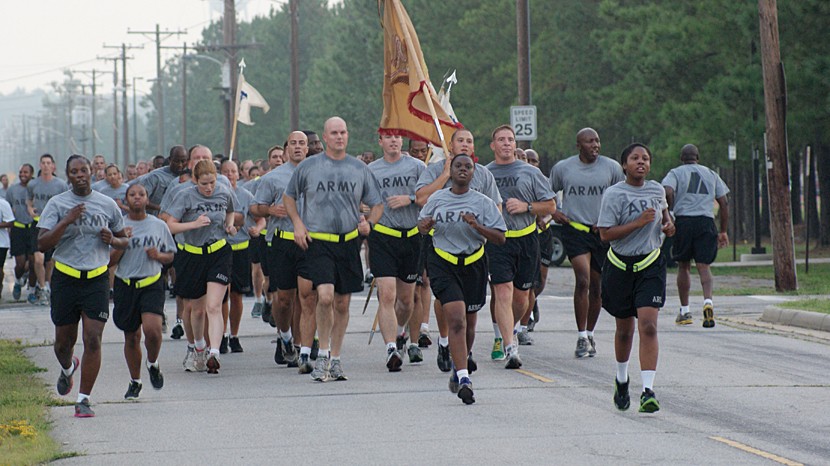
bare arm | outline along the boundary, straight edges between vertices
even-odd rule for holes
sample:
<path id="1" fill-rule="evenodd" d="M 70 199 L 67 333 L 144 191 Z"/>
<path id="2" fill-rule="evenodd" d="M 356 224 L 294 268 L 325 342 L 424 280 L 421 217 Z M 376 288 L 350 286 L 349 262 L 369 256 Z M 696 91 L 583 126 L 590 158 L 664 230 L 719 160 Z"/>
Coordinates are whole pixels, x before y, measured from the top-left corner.
<path id="1" fill-rule="evenodd" d="M 296 200 L 284 193 L 283 197 L 283 201 L 286 211 L 294 226 L 294 241 L 302 250 L 307 250 L 308 246 L 308 242 L 312 240 L 308 235 L 307 229 L 299 215 L 296 205 Z"/>
<path id="2" fill-rule="evenodd" d="M 503 245 L 506 241 L 505 233 L 503 231 L 484 226 L 478 223 L 474 215 L 470 213 L 465 213 L 462 218 L 469 225 L 483 236 L 490 242 L 497 245 Z"/>
<path id="3" fill-rule="evenodd" d="M 720 226 L 718 238 L 718 247 L 722 248 L 728 245 L 729 241 L 728 236 L 729 211 L 728 200 L 726 196 L 723 196 L 716 199 L 719 206 L 719 212 Z"/>
<path id="4" fill-rule="evenodd" d="M 675 200 L 675 193 L 673 188 L 669 186 L 664 186 L 665 191 L 666 195 L 666 198 L 669 210 L 673 210 L 673 208 Z"/>

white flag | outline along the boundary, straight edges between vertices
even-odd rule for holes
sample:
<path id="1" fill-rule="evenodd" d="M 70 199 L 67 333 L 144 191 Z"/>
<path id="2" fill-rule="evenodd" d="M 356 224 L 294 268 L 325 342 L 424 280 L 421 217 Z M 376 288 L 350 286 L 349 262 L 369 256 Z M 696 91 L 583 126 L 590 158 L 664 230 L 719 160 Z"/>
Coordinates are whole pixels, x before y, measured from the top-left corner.
<path id="1" fill-rule="evenodd" d="M 237 120 L 242 123 L 248 125 L 253 125 L 250 116 L 250 111 L 251 107 L 257 107 L 262 108 L 265 114 L 270 110 L 270 106 L 256 89 L 245 81 L 244 75 L 240 74 L 239 79 L 239 94 L 237 100 Z"/>

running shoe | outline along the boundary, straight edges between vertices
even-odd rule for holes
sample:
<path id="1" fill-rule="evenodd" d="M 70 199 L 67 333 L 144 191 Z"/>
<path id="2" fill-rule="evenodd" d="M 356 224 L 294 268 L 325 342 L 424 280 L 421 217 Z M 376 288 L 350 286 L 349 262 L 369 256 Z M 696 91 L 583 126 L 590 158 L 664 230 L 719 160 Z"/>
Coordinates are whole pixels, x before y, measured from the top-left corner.
<path id="1" fill-rule="evenodd" d="M 644 413 L 653 413 L 659 411 L 660 408 L 658 400 L 656 398 L 655 394 L 652 390 L 647 388 L 642 392 L 640 399 L 640 405 L 639 412 Z"/>
<path id="2" fill-rule="evenodd" d="M 72 361 L 74 366 L 71 373 L 67 377 L 61 369 L 56 388 L 59 395 L 64 396 L 68 394 L 71 390 L 73 386 L 73 377 L 74 373 L 78 368 L 80 364 L 79 360 L 76 356 L 72 356 Z"/>
<path id="3" fill-rule="evenodd" d="M 309 355 L 305 354 L 301 354 L 299 359 L 298 368 L 298 374 L 309 374 L 313 372 L 313 367 L 309 359 Z"/>
<path id="4" fill-rule="evenodd" d="M 85 418 L 94 417 L 95 415 L 94 411 L 91 409 L 90 405 L 89 398 L 84 398 L 82 401 L 75 404 L 75 412 L 74 416 L 80 418 Z"/>
<path id="5" fill-rule="evenodd" d="M 318 337 L 315 336 L 311 348 L 310 359 L 312 360 L 316 360 L 318 356 L 319 352 L 319 341 Z"/>
<path id="6" fill-rule="evenodd" d="M 368 268 L 367 270 L 364 277 L 364 283 L 369 284 L 371 284 L 374 279 L 374 277 L 370 270 Z"/>
<path id="7" fill-rule="evenodd" d="M 595 357 L 596 353 L 596 346 L 595 342 L 594 337 L 589 335 L 588 337 L 589 345 L 588 356 L 591 357 Z"/>
<path id="8" fill-rule="evenodd" d="M 410 344 L 407 353 L 411 364 L 423 362 L 423 354 L 420 348 L 414 344 Z"/>
<path id="9" fill-rule="evenodd" d="M 503 345 L 503 338 L 495 338 L 491 354 L 491 359 L 496 361 L 500 361 L 505 359 L 505 355 Z"/>
<path id="10" fill-rule="evenodd" d="M 220 345 L 219 352 L 222 354 L 226 354 L 229 352 L 228 343 L 229 338 L 227 335 L 223 335 Z"/>
<path id="11" fill-rule="evenodd" d="M 126 392 L 124 396 L 125 400 L 136 400 L 139 398 L 139 394 L 142 388 L 142 383 L 135 381 L 131 381 Z"/>
<path id="12" fill-rule="evenodd" d="M 389 372 L 400 372 L 402 364 L 402 359 L 400 353 L 397 349 L 392 348 L 388 348 L 387 355 L 386 366 Z"/>
<path id="13" fill-rule="evenodd" d="M 538 300 L 534 302 L 534 308 L 533 308 L 531 316 L 533 321 L 534 327 L 540 320 L 540 313 L 539 309 Z"/>
<path id="14" fill-rule="evenodd" d="M 517 337 L 519 345 L 523 345 L 528 346 L 533 344 L 533 339 L 529 334 L 527 329 L 524 330 L 517 333 Z"/>
<path id="15" fill-rule="evenodd" d="M 456 394 L 457 394 L 460 388 L 460 383 L 455 370 L 451 370 L 451 376 L 448 383 L 448 387 L 451 393 Z"/>
<path id="16" fill-rule="evenodd" d="M 329 376 L 331 380 L 340 381 L 344 381 L 349 380 L 343 371 L 341 361 L 338 359 L 332 359 L 331 362 L 329 372 Z"/>
<path id="17" fill-rule="evenodd" d="M 181 319 L 177 319 L 175 324 L 171 331 L 171 338 L 176 340 L 181 339 L 184 334 L 183 323 Z"/>
<path id="18" fill-rule="evenodd" d="M 402 351 L 406 346 L 408 339 L 408 337 L 406 333 L 399 335 L 396 338 L 396 347 L 398 351 Z"/>
<path id="19" fill-rule="evenodd" d="M 263 303 L 261 302 L 255 302 L 252 308 L 251 312 L 251 316 L 252 318 L 261 317 L 262 313 Z"/>
<path id="20" fill-rule="evenodd" d="M 207 349 L 201 351 L 195 350 L 195 359 L 194 364 L 196 372 L 204 372 L 208 370 L 207 364 Z"/>
<path id="21" fill-rule="evenodd" d="M 452 368 L 452 362 L 450 352 L 448 346 L 441 346 L 440 344 L 438 345 L 437 364 L 439 369 L 443 372 L 449 372 Z"/>
<path id="22" fill-rule="evenodd" d="M 20 299 L 22 291 L 23 284 L 25 283 L 25 280 L 22 284 L 20 280 L 16 280 L 13 287 L 13 298 L 16 302 Z"/>
<path id="23" fill-rule="evenodd" d="M 206 363 L 207 371 L 208 374 L 218 374 L 220 366 L 219 357 L 215 353 L 211 353 Z"/>
<path id="24" fill-rule="evenodd" d="M 535 321 L 532 317 L 528 320 L 527 329 L 527 331 L 530 332 L 534 332 L 536 322 Z"/>
<path id="25" fill-rule="evenodd" d="M 43 306 L 50 306 L 50 290 L 44 288 L 40 288 L 37 294 L 37 304 Z"/>
<path id="26" fill-rule="evenodd" d="M 467 377 L 460 378 L 460 387 L 457 396 L 462 400 L 464 404 L 469 405 L 475 403 L 473 388 L 471 380 Z"/>
<path id="27" fill-rule="evenodd" d="M 429 332 L 422 332 L 419 334 L 418 343 L 418 347 L 421 348 L 427 348 L 431 346 L 432 342 Z"/>
<path id="28" fill-rule="evenodd" d="M 710 303 L 703 306 L 703 327 L 708 328 L 713 328 L 715 325 L 713 307 Z"/>
<path id="29" fill-rule="evenodd" d="M 35 290 L 29 293 L 27 297 L 27 302 L 28 300 L 29 304 L 34 305 L 38 302 L 40 291 L 40 290 L 39 286 L 36 286 Z"/>
<path id="30" fill-rule="evenodd" d="M 159 390 L 163 388 L 164 383 L 164 379 L 163 375 L 160 370 L 160 367 L 156 366 L 149 365 L 147 366 L 150 377 L 151 384 L 155 390 Z"/>
<path id="31" fill-rule="evenodd" d="M 508 348 L 506 359 L 505 368 L 508 369 L 518 369 L 522 367 L 522 362 L 520 358 L 519 354 L 516 348 L 511 345 Z"/>
<path id="32" fill-rule="evenodd" d="M 629 380 L 624 383 L 617 381 L 615 376 L 615 390 L 613 398 L 614 404 L 618 410 L 624 411 L 629 409 L 630 405 L 629 384 Z"/>
<path id="33" fill-rule="evenodd" d="M 277 339 L 275 352 L 274 355 L 274 360 L 276 364 L 281 365 L 288 364 L 284 356 L 284 344 L 281 338 L 279 336 Z"/>
<path id="34" fill-rule="evenodd" d="M 325 382 L 329 380 L 330 376 L 329 369 L 329 361 L 328 357 L 319 357 L 316 361 L 314 368 L 310 375 L 313 380 L 321 382 Z"/>
<path id="35" fill-rule="evenodd" d="M 577 343 L 576 348 L 574 353 L 576 358 L 582 358 L 588 356 L 590 344 L 589 340 L 587 338 L 579 337 Z"/>
<path id="36" fill-rule="evenodd" d="M 272 321 L 273 317 L 271 311 L 271 302 L 265 301 L 262 306 L 262 310 L 260 316 L 263 322 L 268 323 L 274 327 L 277 325 Z"/>
<path id="37" fill-rule="evenodd" d="M 186 356 L 183 362 L 183 367 L 185 371 L 190 372 L 196 372 L 195 360 L 196 356 L 195 348 L 188 346 Z"/>
<path id="38" fill-rule="evenodd" d="M 475 360 L 473 359 L 472 352 L 468 352 L 467 364 L 467 368 L 470 374 L 471 374 L 476 371 L 477 371 L 477 364 Z"/>
<path id="39" fill-rule="evenodd" d="M 240 353 L 244 352 L 244 350 L 240 343 L 239 338 L 237 337 L 232 336 L 229 338 L 228 345 L 232 353 Z"/>
<path id="40" fill-rule="evenodd" d="M 292 339 L 287 343 L 284 341 L 282 341 L 283 345 L 283 356 L 286 363 L 289 367 L 297 367 L 297 363 L 299 351 L 294 345 Z M 282 340 L 281 338 L 278 339 Z"/>
<path id="41" fill-rule="evenodd" d="M 689 325 L 693 323 L 693 321 L 692 317 L 690 313 L 687 313 L 679 312 L 676 318 L 675 323 L 678 325 Z"/>

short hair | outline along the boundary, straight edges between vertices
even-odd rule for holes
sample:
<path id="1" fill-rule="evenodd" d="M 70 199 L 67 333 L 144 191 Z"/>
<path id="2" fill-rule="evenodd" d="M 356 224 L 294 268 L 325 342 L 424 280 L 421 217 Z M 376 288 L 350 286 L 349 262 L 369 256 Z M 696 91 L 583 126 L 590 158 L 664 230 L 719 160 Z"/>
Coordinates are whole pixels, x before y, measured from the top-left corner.
<path id="1" fill-rule="evenodd" d="M 34 174 L 34 170 L 35 172 L 33 165 L 29 163 L 23 163 L 20 168 L 28 168 L 30 172 Z"/>
<path id="2" fill-rule="evenodd" d="M 71 162 L 77 159 L 83 160 L 87 165 L 87 166 L 91 168 L 91 163 L 89 159 L 82 155 L 78 154 L 73 154 L 67 159 L 66 164 L 66 172 L 69 173 L 69 167 Z M 54 158 L 49 154 L 45 154 L 41 156 L 41 160 L 42 159 L 47 156 L 54 161 Z"/>
<path id="3" fill-rule="evenodd" d="M 212 160 L 200 160 L 193 169 L 193 176 L 197 181 L 203 175 L 217 175 L 216 168 Z"/>
<path id="4" fill-rule="evenodd" d="M 49 158 L 54 164 L 55 160 L 54 157 L 50 154 L 49 153 L 45 153 L 40 156 L 39 160 L 42 161 L 42 159 L 47 158 Z M 73 157 L 77 155 L 80 155 L 78 154 L 73 154 Z M 83 158 L 86 159 L 86 157 Z"/>
<path id="5" fill-rule="evenodd" d="M 105 167 L 105 173 L 111 168 L 115 168 L 118 173 L 120 174 L 121 172 L 120 168 L 116 165 L 111 163 Z"/>
<path id="6" fill-rule="evenodd" d="M 128 186 L 126 191 L 125 196 L 129 194 L 132 189 L 139 187 L 145 190 L 146 193 L 146 188 L 144 187 L 142 183 L 134 183 Z"/>
<path id="7" fill-rule="evenodd" d="M 635 148 L 640 147 L 644 149 L 648 154 L 650 159 L 654 159 L 653 158 L 652 154 L 649 148 L 644 143 L 635 142 L 623 149 L 620 158 L 620 164 L 623 165 L 626 163 L 627 159 L 630 154 Z"/>
<path id="8" fill-rule="evenodd" d="M 451 136 L 450 141 L 453 141 L 456 136 L 459 132 L 467 132 L 471 134 L 472 136 L 472 132 L 469 129 L 465 128 L 458 128 L 453 132 Z"/>
<path id="9" fill-rule="evenodd" d="M 504 124 L 497 127 L 492 131 L 491 136 L 491 140 L 495 140 L 495 134 L 503 130 L 507 130 L 511 132 L 514 136 L 515 138 L 515 131 L 510 125 Z"/>
<path id="10" fill-rule="evenodd" d="M 270 158 L 270 155 L 275 149 L 279 149 L 285 151 L 284 145 L 273 145 L 275 146 L 270 147 L 267 152 L 266 155 L 266 159 Z"/>
<path id="11" fill-rule="evenodd" d="M 192 152 L 198 148 L 203 148 L 210 149 L 205 146 L 201 144 L 197 144 L 192 146 L 187 150 L 188 160 L 189 160 L 192 154 Z"/>

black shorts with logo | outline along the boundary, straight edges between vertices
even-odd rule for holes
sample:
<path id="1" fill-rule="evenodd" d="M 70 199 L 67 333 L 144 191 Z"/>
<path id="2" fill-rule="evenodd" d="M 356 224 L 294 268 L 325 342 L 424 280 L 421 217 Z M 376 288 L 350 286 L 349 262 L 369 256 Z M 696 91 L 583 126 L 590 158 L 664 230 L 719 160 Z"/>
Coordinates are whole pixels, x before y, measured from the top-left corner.
<path id="1" fill-rule="evenodd" d="M 539 248 L 538 239 L 535 232 L 521 237 L 508 238 L 502 246 L 487 242 L 485 249 L 489 264 L 490 282 L 494 284 L 513 282 L 514 288 L 521 290 L 527 290 L 531 288 L 538 274 L 539 260 Z"/>
<path id="2" fill-rule="evenodd" d="M 225 285 L 229 284 L 232 265 L 232 253 L 230 245 L 226 245 L 220 249 L 210 254 L 194 254 L 184 250 L 179 250 L 178 254 L 181 260 L 177 265 L 176 294 L 186 299 L 198 299 L 206 294 L 208 281 Z"/>
<path id="3" fill-rule="evenodd" d="M 693 260 L 700 264 L 710 264 L 714 262 L 717 256 L 718 248 L 717 242 L 718 232 L 713 218 L 705 216 L 678 216 L 675 220 L 676 233 L 673 238 L 672 250 L 672 258 L 679 262 L 689 262 Z"/>
<path id="4" fill-rule="evenodd" d="M 250 292 L 252 287 L 251 263 L 250 256 L 250 242 L 248 248 L 232 251 L 232 258 L 231 283 L 230 291 L 235 293 L 244 294 Z"/>
<path id="5" fill-rule="evenodd" d="M 475 313 L 485 306 L 488 283 L 488 276 L 487 253 L 480 259 L 468 265 L 454 265 L 442 258 L 432 248 L 427 251 L 427 264 L 431 289 L 437 300 L 444 304 L 456 301 L 461 301 L 465 303 L 465 309 L 467 313 Z"/>
<path id="6" fill-rule="evenodd" d="M 419 275 L 418 265 L 421 252 L 421 237 L 417 234 L 408 238 L 404 237 L 398 238 L 373 230 L 368 239 L 370 268 L 374 277 L 395 277 L 407 283 L 414 283 Z"/>
<path id="7" fill-rule="evenodd" d="M 631 271 L 631 265 L 644 259 L 647 255 L 629 256 L 616 255 L 616 256 L 628 265 L 627 270 L 623 271 L 608 260 L 605 261 L 602 272 L 602 306 L 612 315 L 617 318 L 637 317 L 637 308 L 646 307 L 662 308 L 665 302 L 666 288 L 666 261 L 662 254 L 649 266 L 644 270 L 637 272 Z"/>
<path id="8" fill-rule="evenodd" d="M 116 277 L 114 281 L 113 302 L 113 321 L 118 328 L 127 333 L 136 332 L 140 327 L 142 322 L 141 318 L 142 314 L 147 313 L 163 316 L 165 299 L 164 284 L 161 278 L 151 285 L 141 288 L 128 285 L 120 278 Z"/>
<path id="9" fill-rule="evenodd" d="M 305 252 L 291 239 L 284 239 L 274 235 L 266 255 L 270 270 L 268 291 L 272 293 L 281 290 L 290 290 L 297 289 L 297 280 L 299 265 L 305 256 Z"/>
<path id="10" fill-rule="evenodd" d="M 337 243 L 314 239 L 310 242 L 303 259 L 298 265 L 298 275 L 312 282 L 314 287 L 323 284 L 333 284 L 337 294 L 345 294 L 363 291 L 363 274 L 360 256 L 361 238 L 357 237 L 349 241 Z"/>
<path id="11" fill-rule="evenodd" d="M 82 311 L 88 318 L 104 322 L 109 319 L 109 293 L 108 274 L 104 273 L 97 277 L 90 279 L 74 278 L 56 269 L 52 273 L 51 288 L 51 317 L 54 325 L 59 326 L 76 324 L 80 321 Z"/>
<path id="12" fill-rule="evenodd" d="M 602 270 L 606 255 L 609 247 L 607 243 L 602 242 L 598 232 L 586 232 L 575 229 L 569 225 L 565 225 L 562 229 L 562 242 L 568 257 L 571 260 L 575 257 L 588 253 L 591 253 L 591 268 L 598 272 Z"/>
<path id="13" fill-rule="evenodd" d="M 540 260 L 541 266 L 550 267 L 553 253 L 553 230 L 549 226 L 548 228 L 538 233 L 537 236 L 539 244 Z"/>

